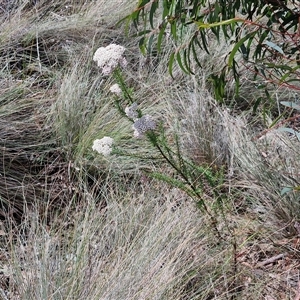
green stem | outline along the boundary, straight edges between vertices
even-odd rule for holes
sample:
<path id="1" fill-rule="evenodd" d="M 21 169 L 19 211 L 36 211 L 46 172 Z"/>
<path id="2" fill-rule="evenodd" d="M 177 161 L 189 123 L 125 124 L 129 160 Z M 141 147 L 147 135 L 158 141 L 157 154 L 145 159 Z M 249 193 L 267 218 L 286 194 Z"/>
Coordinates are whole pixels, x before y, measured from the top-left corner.
<path id="1" fill-rule="evenodd" d="M 114 75 L 117 81 L 121 86 L 121 88 L 123 92 L 124 93 L 126 98 L 129 99 L 130 103 L 133 103 L 134 101 L 129 92 L 127 88 L 122 75 L 119 68 L 116 68 L 114 71 Z"/>
<path id="2" fill-rule="evenodd" d="M 191 183 L 187 176 L 182 172 L 180 168 L 177 167 L 175 163 L 170 160 L 165 154 L 163 150 L 157 142 L 155 142 L 155 146 L 156 146 L 160 153 L 170 166 L 182 177 L 184 181 L 192 190 L 198 199 L 200 199 L 205 212 L 207 213 L 211 220 L 211 224 L 216 233 L 220 239 L 223 239 L 222 236 L 217 227 L 217 221 L 215 217 L 210 213 L 208 208 L 204 201 L 201 198 L 201 196 L 196 188 L 193 183 Z"/>

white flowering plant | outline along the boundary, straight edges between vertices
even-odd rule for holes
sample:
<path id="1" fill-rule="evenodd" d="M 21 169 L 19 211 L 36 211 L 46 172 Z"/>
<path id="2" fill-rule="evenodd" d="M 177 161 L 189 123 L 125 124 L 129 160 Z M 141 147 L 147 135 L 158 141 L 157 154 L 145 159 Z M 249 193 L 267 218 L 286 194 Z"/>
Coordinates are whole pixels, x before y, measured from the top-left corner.
<path id="1" fill-rule="evenodd" d="M 106 136 L 101 139 L 98 139 L 94 140 L 92 148 L 92 150 L 96 151 L 104 156 L 108 156 L 111 154 L 112 150 L 113 140 L 111 137 L 106 137 Z"/>
<path id="2" fill-rule="evenodd" d="M 175 171 L 177 175 L 172 177 L 162 173 L 154 172 L 149 172 L 148 175 L 152 177 L 168 183 L 184 191 L 189 195 L 197 200 L 197 205 L 210 216 L 212 226 L 219 236 L 221 236 L 217 227 L 216 219 L 213 213 L 205 201 L 203 197 L 205 186 L 210 186 L 210 191 L 218 202 L 222 203 L 222 194 L 219 188 L 223 183 L 223 171 L 214 172 L 211 168 L 206 166 L 202 167 L 195 164 L 188 159 L 184 157 L 181 150 L 179 138 L 175 133 L 173 140 L 176 142 L 171 145 L 168 142 L 163 124 L 155 119 L 152 115 L 143 113 L 138 104 L 134 99 L 134 91 L 126 86 L 122 73 L 122 68 L 126 66 L 124 55 L 124 47 L 115 45 L 111 47 L 100 48 L 96 51 L 94 58 L 104 75 L 112 74 L 117 83 L 110 87 L 110 91 L 115 97 L 115 103 L 121 115 L 127 118 L 132 124 L 132 134 L 133 138 L 142 139 L 147 139 L 152 146 L 157 150 L 157 158 L 161 158 Z M 93 149 L 106 156 L 111 155 L 112 140 L 95 140 Z M 129 155 L 123 151 L 118 151 L 115 147 L 115 153 Z M 107 50 L 114 52 L 108 55 Z"/>
<path id="3" fill-rule="evenodd" d="M 112 85 L 110 88 L 110 92 L 116 95 L 117 96 L 121 96 L 122 92 L 121 88 L 120 88 L 119 84 L 115 83 L 117 84 Z"/>
<path id="4" fill-rule="evenodd" d="M 123 56 L 125 49 L 123 46 L 118 45 L 114 44 L 111 44 L 106 47 L 101 47 L 97 49 L 93 57 L 93 59 L 102 70 L 102 74 L 105 75 L 110 75 L 118 66 L 125 67 L 127 66 L 127 61 L 125 57 Z"/>

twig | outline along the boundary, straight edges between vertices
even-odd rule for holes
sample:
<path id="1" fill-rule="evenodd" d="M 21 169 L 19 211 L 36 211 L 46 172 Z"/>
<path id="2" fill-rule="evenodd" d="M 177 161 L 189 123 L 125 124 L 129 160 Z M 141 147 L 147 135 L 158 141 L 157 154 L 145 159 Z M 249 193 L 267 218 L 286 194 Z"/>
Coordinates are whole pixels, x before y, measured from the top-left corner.
<path id="1" fill-rule="evenodd" d="M 278 255 L 277 255 L 265 260 L 266 261 L 263 261 L 257 264 L 257 267 L 260 267 L 273 263 L 278 260 L 282 259 L 286 254 L 287 253 L 283 253 Z"/>

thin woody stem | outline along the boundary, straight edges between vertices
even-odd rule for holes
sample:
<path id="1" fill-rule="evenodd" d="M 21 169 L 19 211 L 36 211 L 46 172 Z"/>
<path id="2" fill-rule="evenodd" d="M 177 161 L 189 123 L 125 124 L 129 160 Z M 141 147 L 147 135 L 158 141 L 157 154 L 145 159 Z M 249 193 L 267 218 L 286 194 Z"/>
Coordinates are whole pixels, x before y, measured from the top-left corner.
<path id="1" fill-rule="evenodd" d="M 176 170 L 180 176 L 184 179 L 185 183 L 190 187 L 198 199 L 199 198 L 201 197 L 197 189 L 194 185 L 188 178 L 181 170 L 181 169 L 177 167 L 175 163 L 173 162 L 167 157 L 162 149 L 158 143 L 155 143 L 155 145 L 163 157 L 168 163 L 168 164 L 172 166 L 172 168 Z M 208 208 L 204 201 L 201 198 L 201 203 L 205 211 L 209 216 L 211 220 L 211 223 L 216 233 L 221 240 L 222 238 L 222 237 L 217 227 L 217 221 L 215 217 L 210 213 Z"/>

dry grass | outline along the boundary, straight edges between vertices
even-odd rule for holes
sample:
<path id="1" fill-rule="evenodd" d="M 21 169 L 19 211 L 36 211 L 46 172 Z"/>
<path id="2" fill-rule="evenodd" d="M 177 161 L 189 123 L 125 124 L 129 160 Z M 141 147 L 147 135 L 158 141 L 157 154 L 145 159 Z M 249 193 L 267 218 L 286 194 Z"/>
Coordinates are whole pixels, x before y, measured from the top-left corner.
<path id="1" fill-rule="evenodd" d="M 41 221 L 37 210 L 26 210 L 26 217 L 17 231 L 6 233 L 9 241 L 3 260 L 3 278 L 9 278 L 9 285 L 1 290 L 9 290 L 9 299 L 140 299 L 192 299 L 198 295 L 214 295 L 219 288 L 219 295 L 226 294 L 225 286 L 232 280 L 226 277 L 226 270 L 230 268 L 230 250 L 217 245 L 217 241 L 210 241 L 212 237 L 205 226 L 206 220 L 189 200 L 176 189 L 171 194 L 167 187 L 153 183 L 142 188 L 127 184 L 128 191 L 115 191 L 110 188 L 110 182 L 107 182 L 106 190 L 99 194 L 86 191 L 85 204 L 76 205 L 76 209 L 67 209 L 61 214 L 51 220 L 51 225 Z M 105 207 L 95 204 L 95 199 L 100 204 L 103 200 L 107 203 Z M 216 282 L 210 283 L 211 276 L 216 276 Z M 181 207 L 176 206 L 179 197 L 182 203 Z M 190 218 L 182 218 L 187 214 Z M 228 256 L 227 262 L 222 260 Z M 160 196 L 163 191 L 165 196 Z"/>
<path id="2" fill-rule="evenodd" d="M 175 80 L 169 76 L 166 63 L 171 48 L 165 44 L 163 56 L 142 59 L 135 38 L 126 38 L 122 28 L 115 28 L 114 23 L 134 6 L 134 1 L 66 1 L 52 2 L 40 0 L 34 6 L 31 1 L 7 1 L 1 3 L 0 90 L 0 147 L 1 153 L 0 176 L 0 250 L 0 294 L 1 299 L 190 299 L 299 299 L 299 233 L 300 210 L 298 193 L 291 193 L 281 197 L 280 192 L 283 187 L 297 185 L 299 181 L 299 143 L 291 137 L 273 130 L 259 132 L 257 122 L 247 111 L 232 111 L 216 103 L 209 89 L 207 74 L 218 68 L 218 59 L 227 48 L 211 56 L 202 53 L 200 58 L 206 67 L 194 77 L 183 76 L 178 69 L 174 70 Z M 108 89 L 114 78 L 103 78 L 91 59 L 94 49 L 113 42 L 126 45 L 129 68 L 123 73 L 127 84 L 135 88 L 135 96 L 141 108 L 163 122 L 170 142 L 175 134 L 179 134 L 183 153 L 197 164 L 218 169 L 224 168 L 223 202 L 221 207 L 207 187 L 204 197 L 210 212 L 216 216 L 220 239 L 212 229 L 210 217 L 198 210 L 193 200 L 177 189 L 152 180 L 143 174 L 143 170 L 153 169 L 167 171 L 165 164 L 141 158 L 114 156 L 106 160 L 91 150 L 92 140 L 108 135 L 114 137 L 116 144 L 123 150 L 134 154 L 138 151 L 143 155 L 157 155 L 145 140 L 133 140 L 131 125 L 119 115 Z M 242 87 L 246 103 L 252 103 L 251 84 Z M 278 101 L 287 96 L 278 91 Z"/>

